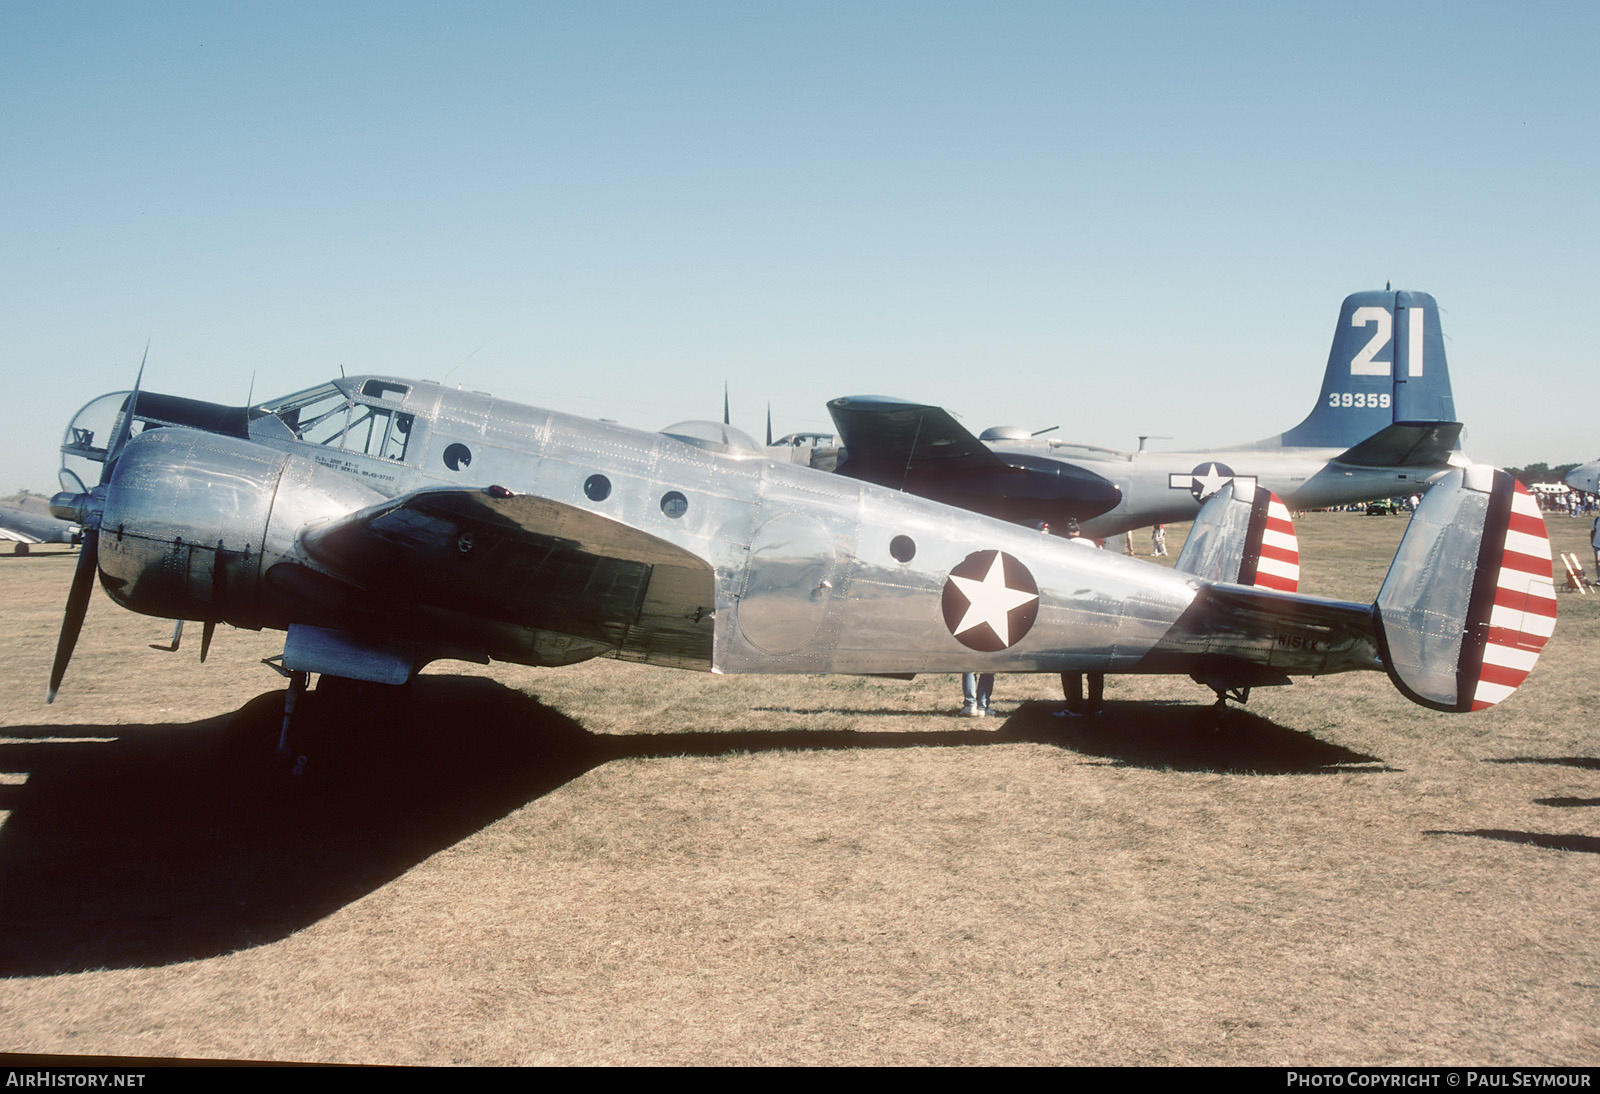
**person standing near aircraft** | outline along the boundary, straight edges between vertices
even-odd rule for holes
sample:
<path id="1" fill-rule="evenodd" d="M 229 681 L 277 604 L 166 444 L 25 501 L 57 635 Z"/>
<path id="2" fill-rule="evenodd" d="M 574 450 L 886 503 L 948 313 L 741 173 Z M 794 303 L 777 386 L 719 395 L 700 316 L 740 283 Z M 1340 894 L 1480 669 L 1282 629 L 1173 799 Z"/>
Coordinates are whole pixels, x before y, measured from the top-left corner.
<path id="1" fill-rule="evenodd" d="M 1152 557 L 1166 557 L 1168 553 L 1166 546 L 1166 531 L 1164 523 L 1158 523 L 1152 527 Z"/>
<path id="2" fill-rule="evenodd" d="M 1102 711 L 1104 683 L 1104 673 L 1067 672 L 1060 675 L 1066 706 L 1064 710 L 1056 712 L 1055 717 L 1080 717 L 1086 715 L 1099 715 Z M 1069 541 L 1093 549 L 1100 547 L 1097 542 L 1084 536 L 1077 521 L 1069 520 L 1066 525 L 1066 537 Z M 1087 694 L 1085 694 L 1085 677 L 1087 677 Z"/>
<path id="3" fill-rule="evenodd" d="M 991 712 L 991 700 L 995 678 L 993 673 L 965 673 L 962 678 L 963 696 L 963 705 L 959 713 L 965 717 L 988 717 Z"/>
<path id="4" fill-rule="evenodd" d="M 1591 527 L 1591 546 L 1594 556 L 1597 582 L 1600 582 L 1600 515 L 1596 515 Z"/>

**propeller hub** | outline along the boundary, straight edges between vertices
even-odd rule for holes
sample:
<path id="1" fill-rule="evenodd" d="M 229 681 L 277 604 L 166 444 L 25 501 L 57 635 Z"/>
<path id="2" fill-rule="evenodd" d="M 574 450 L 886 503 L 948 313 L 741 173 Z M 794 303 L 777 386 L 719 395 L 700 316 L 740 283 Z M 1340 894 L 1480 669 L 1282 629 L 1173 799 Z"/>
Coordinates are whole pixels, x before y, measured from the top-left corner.
<path id="1" fill-rule="evenodd" d="M 51 514 L 59 519 L 70 521 L 85 527 L 97 527 L 103 505 L 103 491 L 98 491 L 102 496 L 96 496 L 96 492 L 79 492 L 63 491 L 53 495 L 49 502 Z"/>

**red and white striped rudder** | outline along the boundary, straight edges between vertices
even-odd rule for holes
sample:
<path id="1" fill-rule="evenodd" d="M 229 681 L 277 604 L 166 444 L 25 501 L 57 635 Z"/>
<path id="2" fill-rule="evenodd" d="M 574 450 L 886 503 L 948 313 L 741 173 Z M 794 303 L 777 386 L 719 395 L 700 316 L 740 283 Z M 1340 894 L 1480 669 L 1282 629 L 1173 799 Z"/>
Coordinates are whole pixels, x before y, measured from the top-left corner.
<path id="1" fill-rule="evenodd" d="M 1513 478 L 1509 514 L 1495 572 L 1493 598 L 1485 619 L 1469 621 L 1482 645 L 1471 709 L 1484 709 L 1501 701 L 1524 682 L 1552 633 L 1557 611 L 1553 580 L 1552 553 L 1543 517 L 1529 491 Z M 1485 565 L 1496 566 L 1491 554 Z"/>
<path id="2" fill-rule="evenodd" d="M 1262 489 L 1260 493 L 1266 495 L 1265 518 L 1258 546 L 1258 555 L 1254 585 L 1286 592 L 1297 592 L 1300 574 L 1298 541 L 1288 509 L 1278 496 Z"/>
<path id="3" fill-rule="evenodd" d="M 1407 532 L 1376 603 L 1381 653 L 1392 680 L 1409 698 L 1435 709 L 1454 711 L 1481 710 L 1502 701 L 1524 682 L 1553 631 L 1556 613 L 1551 551 L 1543 520 L 1529 493 L 1506 472 L 1482 465 L 1454 470 L 1428 491 Z"/>

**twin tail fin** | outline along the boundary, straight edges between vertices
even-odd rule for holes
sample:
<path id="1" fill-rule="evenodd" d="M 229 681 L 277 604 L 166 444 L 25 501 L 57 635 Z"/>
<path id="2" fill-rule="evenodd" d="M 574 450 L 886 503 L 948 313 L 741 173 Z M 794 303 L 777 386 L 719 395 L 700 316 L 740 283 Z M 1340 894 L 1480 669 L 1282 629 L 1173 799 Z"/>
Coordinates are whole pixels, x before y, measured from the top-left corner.
<path id="1" fill-rule="evenodd" d="M 1290 593 L 1297 592 L 1299 582 L 1299 552 L 1298 541 L 1288 509 L 1276 495 L 1252 481 L 1235 479 L 1209 498 L 1197 516 L 1174 568 L 1213 581 L 1255 586 Z"/>
<path id="2" fill-rule="evenodd" d="M 1551 550 L 1543 519 L 1530 493 L 1508 473 L 1485 465 L 1456 469 L 1428 491 L 1411 522 L 1374 607 L 1381 656 L 1394 685 L 1415 702 L 1442 711 L 1482 710 L 1504 700 L 1527 678 L 1554 629 L 1556 610 Z"/>

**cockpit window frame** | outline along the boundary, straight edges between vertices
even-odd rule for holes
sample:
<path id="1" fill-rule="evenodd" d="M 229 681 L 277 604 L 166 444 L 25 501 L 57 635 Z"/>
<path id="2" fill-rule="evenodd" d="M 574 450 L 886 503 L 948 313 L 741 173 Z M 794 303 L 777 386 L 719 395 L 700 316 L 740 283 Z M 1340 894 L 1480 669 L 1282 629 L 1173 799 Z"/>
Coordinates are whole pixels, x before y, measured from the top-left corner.
<path id="1" fill-rule="evenodd" d="M 277 417 L 298 441 L 327 448 L 394 462 L 404 462 L 414 432 L 416 413 L 400 410 L 410 393 L 411 386 L 371 378 L 362 384 L 359 394 L 352 393 L 348 384 L 336 380 L 280 398 L 258 404 L 251 410 L 254 416 Z M 317 408 L 321 404 L 334 404 L 305 422 L 298 421 L 298 413 L 308 407 Z M 318 427 L 332 426 L 325 436 L 318 436 Z M 358 437 L 364 441 L 359 446 L 351 443 Z"/>

